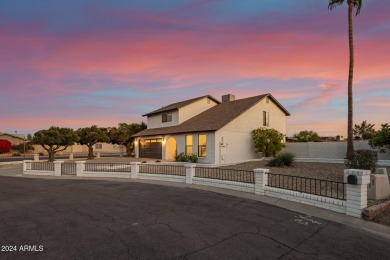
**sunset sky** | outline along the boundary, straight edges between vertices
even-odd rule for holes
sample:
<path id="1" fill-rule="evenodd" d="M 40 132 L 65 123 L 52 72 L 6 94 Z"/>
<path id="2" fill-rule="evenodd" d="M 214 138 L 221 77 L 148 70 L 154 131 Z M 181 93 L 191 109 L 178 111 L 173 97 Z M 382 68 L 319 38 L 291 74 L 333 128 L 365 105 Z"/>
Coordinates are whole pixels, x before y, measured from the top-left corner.
<path id="1" fill-rule="evenodd" d="M 33 133 L 53 125 L 77 129 L 95 124 L 103 127 L 114 126 L 121 122 L 141 122 L 141 115 L 168 104 L 207 94 L 220 99 L 223 94 L 235 94 L 237 99 L 270 92 L 291 114 L 287 121 L 287 134 L 291 135 L 305 129 L 317 131 L 322 135 L 346 134 L 347 110 L 348 42 L 347 5 L 340 6 L 330 12 L 327 8 L 328 0 L 197 0 L 145 0 L 141 1 L 115 0 L 0 0 L 0 132 Z M 364 120 L 379 125 L 390 121 L 390 1 L 376 0 L 364 0 L 361 14 L 354 19 L 355 55 L 354 100 L 354 120 L 357 124 Z"/>

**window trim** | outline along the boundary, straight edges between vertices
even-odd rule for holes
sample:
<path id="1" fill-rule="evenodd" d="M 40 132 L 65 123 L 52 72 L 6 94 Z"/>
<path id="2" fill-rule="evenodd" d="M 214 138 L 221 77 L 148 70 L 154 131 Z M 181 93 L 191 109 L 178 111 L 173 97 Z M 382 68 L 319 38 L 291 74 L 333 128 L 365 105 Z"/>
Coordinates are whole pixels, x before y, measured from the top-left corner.
<path id="1" fill-rule="evenodd" d="M 198 157 L 202 158 L 206 158 L 207 157 L 207 135 L 205 134 L 198 134 Z M 205 136 L 206 144 L 206 145 L 200 145 L 200 138 L 201 136 Z M 204 146 L 205 151 L 204 149 L 205 154 L 203 155 L 201 155 L 201 151 Z"/>
<path id="2" fill-rule="evenodd" d="M 162 123 L 171 122 L 172 122 L 172 113 L 163 113 L 162 116 Z"/>
<path id="3" fill-rule="evenodd" d="M 191 154 L 193 153 L 193 135 L 185 135 L 185 153 L 186 155 Z M 187 137 L 191 137 L 191 140 L 192 144 L 188 145 L 190 144 L 187 144 Z M 188 153 L 188 148 L 190 147 L 191 149 L 191 153 Z"/>
<path id="4" fill-rule="evenodd" d="M 269 112 L 265 111 L 263 111 L 263 123 L 262 125 L 266 127 L 269 127 Z"/>

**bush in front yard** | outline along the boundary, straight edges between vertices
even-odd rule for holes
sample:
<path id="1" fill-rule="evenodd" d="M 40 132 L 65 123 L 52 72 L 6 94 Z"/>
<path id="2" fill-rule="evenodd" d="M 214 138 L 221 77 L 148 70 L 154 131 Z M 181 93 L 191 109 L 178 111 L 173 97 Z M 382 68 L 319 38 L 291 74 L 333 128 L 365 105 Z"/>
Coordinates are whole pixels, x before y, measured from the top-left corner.
<path id="1" fill-rule="evenodd" d="M 3 153 L 7 153 L 11 150 L 12 146 L 10 141 L 6 140 L 0 140 L 0 154 Z"/>
<path id="2" fill-rule="evenodd" d="M 267 166 L 276 167 L 278 167 L 291 166 L 294 161 L 295 156 L 291 153 L 282 153 L 278 155 L 267 164 Z"/>
<path id="3" fill-rule="evenodd" d="M 196 163 L 198 162 L 198 158 L 197 154 L 186 154 L 183 152 L 179 154 L 176 154 L 175 157 L 175 161 L 178 162 L 187 162 Z"/>
<path id="4" fill-rule="evenodd" d="M 378 158 L 378 154 L 376 151 L 366 150 L 356 150 L 352 159 L 345 159 L 345 164 L 348 168 L 353 169 L 358 169 L 371 170 L 371 173 L 375 172 L 375 171 L 377 164 Z"/>

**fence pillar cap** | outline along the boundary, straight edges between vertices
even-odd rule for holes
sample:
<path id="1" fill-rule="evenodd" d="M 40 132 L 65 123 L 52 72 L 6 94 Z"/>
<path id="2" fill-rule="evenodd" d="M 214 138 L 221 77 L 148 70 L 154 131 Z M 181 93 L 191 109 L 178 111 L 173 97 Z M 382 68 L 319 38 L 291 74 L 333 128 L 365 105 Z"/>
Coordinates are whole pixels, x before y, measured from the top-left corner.
<path id="1" fill-rule="evenodd" d="M 33 162 L 33 160 L 23 160 L 23 162 Z"/>
<path id="2" fill-rule="evenodd" d="M 86 163 L 86 161 L 75 161 L 76 164 L 81 164 Z"/>
<path id="3" fill-rule="evenodd" d="M 140 164 L 140 162 L 139 162 L 130 162 L 130 164 L 135 164 L 133 165 Z"/>
<path id="4" fill-rule="evenodd" d="M 268 173 L 269 171 L 269 169 L 261 168 L 255 168 L 253 171 L 256 173 Z"/>
<path id="5" fill-rule="evenodd" d="M 344 172 L 344 183 L 347 183 L 347 179 L 349 175 L 353 175 L 357 177 L 357 184 L 362 185 L 363 181 L 364 178 L 366 180 L 363 182 L 370 182 L 370 176 L 371 172 L 370 170 L 354 169 L 345 169 Z"/>
<path id="6" fill-rule="evenodd" d="M 194 167 L 197 165 L 195 164 L 184 164 L 184 167 Z"/>
<path id="7" fill-rule="evenodd" d="M 65 161 L 56 161 L 58 160 L 54 161 L 54 163 L 60 164 L 58 163 L 63 163 Z"/>

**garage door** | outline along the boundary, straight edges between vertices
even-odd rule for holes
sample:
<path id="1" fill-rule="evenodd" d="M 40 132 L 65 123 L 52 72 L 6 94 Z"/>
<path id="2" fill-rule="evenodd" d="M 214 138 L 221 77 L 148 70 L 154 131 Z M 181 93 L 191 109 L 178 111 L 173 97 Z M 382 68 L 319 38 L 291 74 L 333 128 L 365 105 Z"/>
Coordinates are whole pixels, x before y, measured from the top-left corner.
<path id="1" fill-rule="evenodd" d="M 146 139 L 148 140 L 144 140 L 140 141 L 139 149 L 139 157 L 144 158 L 149 158 L 162 159 L 162 139 Z"/>

